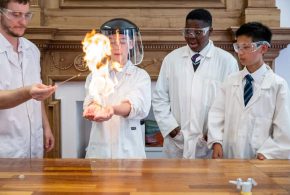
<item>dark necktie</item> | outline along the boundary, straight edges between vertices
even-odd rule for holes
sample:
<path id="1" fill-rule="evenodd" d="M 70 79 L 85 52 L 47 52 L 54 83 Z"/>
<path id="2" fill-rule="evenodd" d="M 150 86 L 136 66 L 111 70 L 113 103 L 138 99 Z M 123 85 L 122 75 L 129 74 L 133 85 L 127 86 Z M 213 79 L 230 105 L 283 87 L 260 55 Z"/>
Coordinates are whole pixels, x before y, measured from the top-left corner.
<path id="1" fill-rule="evenodd" d="M 244 89 L 244 101 L 245 107 L 253 95 L 253 87 L 252 83 L 253 79 L 251 75 L 250 76 L 249 74 L 245 76 L 246 82 Z"/>
<path id="2" fill-rule="evenodd" d="M 195 72 L 196 70 L 200 64 L 200 59 L 197 60 L 197 58 L 201 55 L 197 53 L 198 54 L 193 55 L 191 58 L 194 70 Z"/>

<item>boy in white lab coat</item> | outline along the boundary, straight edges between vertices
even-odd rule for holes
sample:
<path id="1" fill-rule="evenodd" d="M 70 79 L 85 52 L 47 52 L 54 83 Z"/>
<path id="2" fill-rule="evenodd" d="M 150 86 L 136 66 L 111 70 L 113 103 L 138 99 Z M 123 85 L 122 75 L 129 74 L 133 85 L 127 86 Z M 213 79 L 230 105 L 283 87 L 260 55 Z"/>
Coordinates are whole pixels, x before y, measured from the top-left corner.
<path id="1" fill-rule="evenodd" d="M 208 146 L 213 149 L 213 158 L 228 158 L 251 159 L 257 158 L 261 160 L 266 159 L 290 159 L 290 98 L 288 85 L 285 80 L 274 73 L 269 66 L 264 63 L 263 56 L 269 49 L 272 35 L 270 29 L 262 24 L 257 22 L 251 22 L 243 25 L 236 31 L 236 43 L 233 44 L 235 51 L 238 55 L 240 62 L 245 67 L 242 71 L 232 74 L 224 83 L 213 105 L 210 110 L 208 124 L 209 128 L 208 137 Z"/>
<path id="2" fill-rule="evenodd" d="M 206 139 L 208 111 L 215 98 L 217 90 L 228 75 L 238 71 L 238 65 L 236 59 L 229 53 L 215 46 L 210 39 L 210 35 L 212 31 L 212 15 L 208 10 L 202 9 L 196 9 L 191 11 L 187 14 L 183 31 L 183 35 L 187 45 L 170 52 L 164 59 L 162 63 L 155 90 L 152 97 L 152 102 L 154 114 L 156 120 L 164 138 L 163 146 L 163 150 L 168 158 L 185 158 L 189 159 L 202 158 L 211 158 L 211 152 L 207 147 Z"/>

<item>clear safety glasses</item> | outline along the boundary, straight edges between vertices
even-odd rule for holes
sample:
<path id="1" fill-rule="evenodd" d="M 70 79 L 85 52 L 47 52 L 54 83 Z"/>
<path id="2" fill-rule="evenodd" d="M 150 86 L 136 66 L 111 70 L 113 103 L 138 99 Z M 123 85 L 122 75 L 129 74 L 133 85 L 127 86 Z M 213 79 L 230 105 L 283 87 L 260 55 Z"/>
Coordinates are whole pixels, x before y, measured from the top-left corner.
<path id="1" fill-rule="evenodd" d="M 24 19 L 28 21 L 32 19 L 33 13 L 29 12 L 25 13 L 17 11 L 15 11 L 8 9 L 2 8 L 1 10 L 0 8 L 0 12 L 4 15 L 10 20 L 19 20 Z"/>
<path id="2" fill-rule="evenodd" d="M 234 51 L 237 53 L 241 52 L 248 53 L 254 52 L 258 50 L 262 45 L 268 45 L 266 46 L 270 47 L 270 43 L 269 43 L 266 41 L 257 41 L 259 42 L 245 43 L 240 43 L 242 44 L 237 43 L 233 43 Z"/>
<path id="3" fill-rule="evenodd" d="M 198 38 L 203 36 L 209 31 L 210 27 L 207 27 L 203 28 L 184 28 L 182 29 L 182 33 L 184 37 L 189 37 L 189 38 L 193 37 L 193 38 L 197 37 Z"/>

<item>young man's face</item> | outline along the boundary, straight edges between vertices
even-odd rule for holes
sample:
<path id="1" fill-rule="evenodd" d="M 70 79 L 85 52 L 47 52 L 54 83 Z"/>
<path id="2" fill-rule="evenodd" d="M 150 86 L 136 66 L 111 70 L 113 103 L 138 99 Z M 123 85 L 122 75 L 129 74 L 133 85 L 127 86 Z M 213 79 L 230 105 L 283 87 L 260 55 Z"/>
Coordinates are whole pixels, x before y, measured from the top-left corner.
<path id="1" fill-rule="evenodd" d="M 210 33 L 212 30 L 212 28 L 207 25 L 204 21 L 200 20 L 192 20 L 190 19 L 186 21 L 186 25 L 185 27 L 188 32 L 185 32 L 184 35 L 186 41 L 190 48 L 195 52 L 199 52 L 207 45 L 209 41 L 209 37 Z M 207 27 L 209 27 L 208 29 L 204 29 Z"/>
<path id="2" fill-rule="evenodd" d="M 239 47 L 239 51 L 237 52 L 240 62 L 243 66 L 245 66 L 253 68 L 257 67 L 257 68 L 264 63 L 263 60 L 263 55 L 266 51 L 267 47 L 266 49 L 265 46 L 256 47 L 255 43 L 253 44 L 252 38 L 244 35 L 237 37 L 237 42 L 236 42 Z"/>
<path id="3" fill-rule="evenodd" d="M 0 17 L 1 19 L 0 29 L 3 34 L 4 32 L 7 36 L 16 37 L 22 37 L 24 34 L 28 24 L 29 20 L 29 14 L 31 14 L 29 11 L 29 4 L 20 4 L 16 2 L 9 2 L 6 9 L 2 10 Z"/>
<path id="4" fill-rule="evenodd" d="M 128 36 L 121 34 L 117 35 L 115 34 L 110 36 L 109 37 L 110 41 L 112 50 L 111 49 L 112 56 L 111 56 L 113 61 L 117 61 L 118 62 L 122 65 L 124 65 L 127 63 L 128 59 L 129 50 L 132 48 L 132 42 L 129 38 Z"/>

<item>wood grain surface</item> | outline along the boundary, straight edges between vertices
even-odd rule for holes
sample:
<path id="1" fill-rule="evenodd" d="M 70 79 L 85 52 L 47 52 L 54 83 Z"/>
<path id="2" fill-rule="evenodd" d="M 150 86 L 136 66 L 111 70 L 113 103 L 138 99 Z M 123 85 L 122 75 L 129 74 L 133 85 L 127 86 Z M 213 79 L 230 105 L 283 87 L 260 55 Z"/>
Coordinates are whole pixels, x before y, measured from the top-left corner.
<path id="1" fill-rule="evenodd" d="M 290 161 L 286 160 L 268 160 L 264 161 L 250 160 L 172 160 L 160 159 L 148 160 L 96 160 L 74 159 L 0 159 L 0 195 L 26 195 L 31 194 L 35 195 L 44 194 L 105 194 L 144 195 L 152 194 L 155 195 L 169 195 L 173 194 L 182 195 L 231 195 L 240 194 L 234 185 L 229 184 L 229 180 L 253 178 L 257 181 L 258 185 L 253 188 L 253 195 L 277 194 L 282 195 L 290 194 Z"/>

